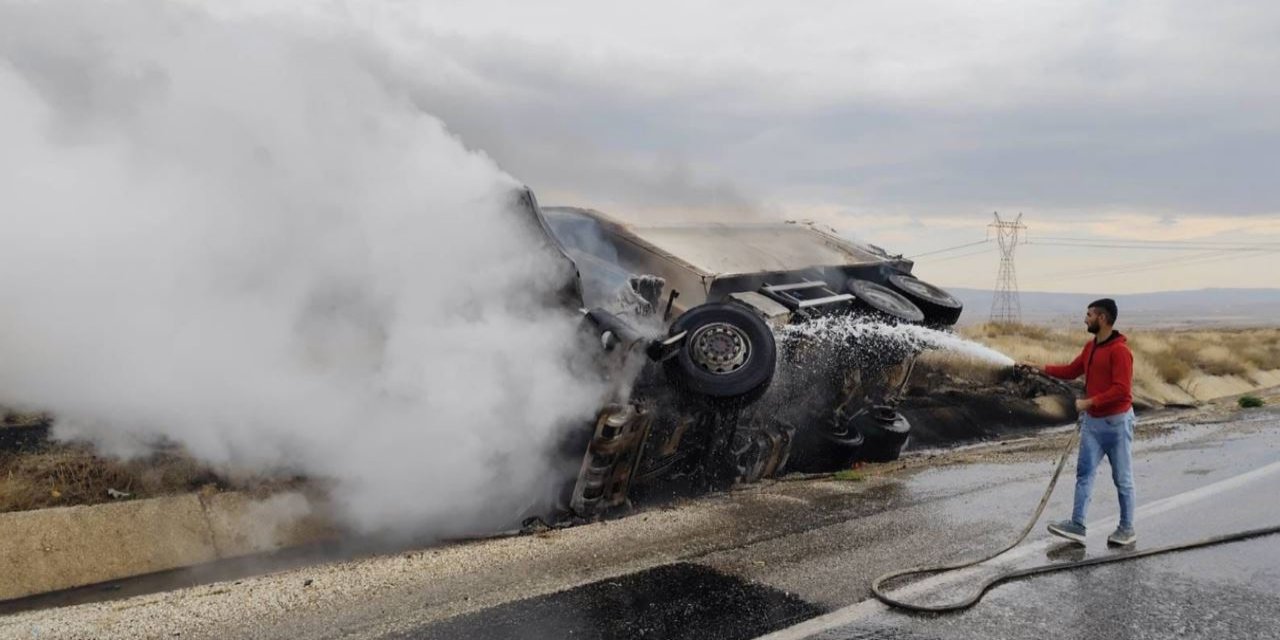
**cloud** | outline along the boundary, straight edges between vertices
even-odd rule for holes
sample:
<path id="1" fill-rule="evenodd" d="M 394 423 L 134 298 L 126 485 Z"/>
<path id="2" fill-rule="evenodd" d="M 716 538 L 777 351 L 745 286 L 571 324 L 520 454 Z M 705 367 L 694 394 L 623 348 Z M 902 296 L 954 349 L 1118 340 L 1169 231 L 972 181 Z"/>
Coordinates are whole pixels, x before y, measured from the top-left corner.
<path id="1" fill-rule="evenodd" d="M 860 206 L 902 206 L 929 216 L 965 208 L 1031 203 L 1046 209 L 1105 205 L 1175 209 L 1209 215 L 1274 215 L 1279 188 L 1266 175 L 1280 131 L 1280 117 L 1271 109 L 1280 87 L 1260 81 L 1280 67 L 1280 54 L 1273 45 L 1280 10 L 1264 4 L 1207 10 L 1195 3 L 1022 3 L 1002 5 L 816 3 L 802 10 L 761 2 L 735 3 L 733 11 L 665 2 L 623 9 L 570 2 L 549 10 L 505 3 L 467 3 L 420 9 L 407 5 L 368 11 L 367 20 L 409 52 L 449 61 L 436 73 L 418 78 L 414 95 L 517 174 L 553 193 L 641 208 L 669 205 L 730 211 L 741 206 L 778 210 L 814 199 Z"/>
<path id="2" fill-rule="evenodd" d="M 1108 2 L 946 3 L 808 3 L 802 8 L 765 2 L 736 2 L 732 7 L 657 2 L 628 8 L 569 1 L 551 8 L 499 2 L 380 5 L 359 15 L 405 55 L 448 61 L 435 72 L 413 78 L 414 97 L 545 195 L 544 202 L 592 206 L 617 214 L 816 219 L 896 251 L 918 253 L 981 238 L 991 211 L 1025 211 L 1034 230 L 1087 235 L 1093 229 L 1077 222 L 1116 214 L 1222 219 L 1227 227 L 1280 217 L 1280 186 L 1269 177 L 1280 139 L 1280 85 L 1265 80 L 1280 70 L 1280 8 L 1263 2 L 1207 8 L 1195 2 Z M 1173 266 L 1154 287 L 1205 286 L 1239 278 L 1234 263 L 1187 271 Z M 990 280 L 985 256 L 947 262 L 940 273 L 972 285 Z M 1280 285 L 1275 276 L 1247 270 L 1252 286 Z M 925 220 L 929 229 L 907 229 L 899 222 Z"/>

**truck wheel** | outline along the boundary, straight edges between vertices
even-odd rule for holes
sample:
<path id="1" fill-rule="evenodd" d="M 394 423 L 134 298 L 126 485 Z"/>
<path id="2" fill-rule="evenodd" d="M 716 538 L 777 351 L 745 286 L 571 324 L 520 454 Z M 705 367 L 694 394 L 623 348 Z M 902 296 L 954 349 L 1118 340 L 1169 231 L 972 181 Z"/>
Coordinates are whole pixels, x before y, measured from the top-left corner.
<path id="1" fill-rule="evenodd" d="M 890 407 L 877 406 L 860 415 L 855 422 L 858 430 L 865 437 L 865 442 L 859 454 L 859 459 L 872 462 L 885 462 L 897 460 L 907 443 L 911 426 L 905 417 Z"/>
<path id="2" fill-rule="evenodd" d="M 963 303 L 943 289 L 903 273 L 897 273 L 888 276 L 887 280 L 890 287 L 903 295 L 923 311 L 926 324 L 932 325 L 951 326 L 957 322 L 963 309 Z"/>
<path id="3" fill-rule="evenodd" d="M 688 310 L 671 325 L 671 335 L 684 331 L 688 333 L 676 356 L 665 361 L 664 366 L 667 376 L 674 384 L 700 395 L 718 399 L 735 398 L 764 391 L 774 374 L 777 348 L 773 334 L 762 318 L 738 304 L 707 303 Z"/>
<path id="4" fill-rule="evenodd" d="M 787 465 L 787 469 L 807 473 L 817 473 L 832 472 L 850 468 L 859 457 L 865 442 L 863 434 L 846 420 L 842 433 L 834 431 L 830 423 L 824 420 L 797 427 L 792 453 Z"/>
<path id="5" fill-rule="evenodd" d="M 853 278 L 846 283 L 846 290 L 855 296 L 855 306 L 867 312 L 885 317 L 898 322 L 919 323 L 924 321 L 925 313 L 913 302 L 901 294 L 889 288 L 870 281 Z"/>

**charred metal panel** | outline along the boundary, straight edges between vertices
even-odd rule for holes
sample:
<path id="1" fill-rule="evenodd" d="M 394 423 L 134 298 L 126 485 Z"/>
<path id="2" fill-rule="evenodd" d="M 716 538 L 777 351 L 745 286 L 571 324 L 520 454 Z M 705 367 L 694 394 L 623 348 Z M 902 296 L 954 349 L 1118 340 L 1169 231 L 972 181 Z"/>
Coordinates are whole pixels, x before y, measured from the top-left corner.
<path id="1" fill-rule="evenodd" d="M 629 226 L 618 222 L 598 211 L 568 207 L 552 207 L 548 209 L 554 215 L 593 221 L 594 227 L 588 237 L 566 231 L 566 237 L 560 239 L 571 249 L 570 254 L 585 253 L 608 262 L 632 275 L 653 275 L 664 279 L 668 291 L 679 291 L 679 296 L 673 306 L 673 313 L 678 315 L 687 309 L 707 301 L 707 295 L 713 276 L 703 272 L 689 262 L 635 236 Z M 590 269 L 596 266 L 594 261 L 584 267 Z"/>
<path id="2" fill-rule="evenodd" d="M 581 517 L 592 517 L 626 503 L 631 480 L 649 431 L 650 417 L 646 411 L 633 405 L 609 405 L 602 410 L 597 420 L 594 433 L 583 461 L 570 504 L 571 509 Z"/>
<path id="3" fill-rule="evenodd" d="M 583 306 L 583 294 L 580 275 L 576 264 L 554 233 L 543 214 L 531 189 L 525 187 L 514 192 L 515 208 L 521 215 L 517 217 L 529 232 L 539 241 L 562 267 L 565 281 L 559 290 L 559 296 L 564 303 L 571 304 L 579 308 Z"/>

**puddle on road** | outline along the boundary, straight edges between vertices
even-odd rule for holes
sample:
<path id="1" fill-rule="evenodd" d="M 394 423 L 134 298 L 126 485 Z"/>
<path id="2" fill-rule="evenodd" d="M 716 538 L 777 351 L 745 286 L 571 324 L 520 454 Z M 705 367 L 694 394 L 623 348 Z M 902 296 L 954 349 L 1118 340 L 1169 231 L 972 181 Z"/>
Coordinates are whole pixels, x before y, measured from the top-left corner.
<path id="1" fill-rule="evenodd" d="M 819 636 L 824 640 L 941 640 L 941 636 L 926 635 L 903 629 L 884 626 L 862 626 L 844 629 Z"/>
<path id="2" fill-rule="evenodd" d="M 469 638 L 485 640 L 540 638 L 572 638 L 584 640 L 621 640 L 641 637 L 656 640 L 730 640 L 754 638 L 824 613 L 825 609 L 792 595 L 695 564 L 679 563 L 599 581 L 557 593 L 531 598 L 452 618 L 414 631 L 390 637 L 410 640 Z"/>

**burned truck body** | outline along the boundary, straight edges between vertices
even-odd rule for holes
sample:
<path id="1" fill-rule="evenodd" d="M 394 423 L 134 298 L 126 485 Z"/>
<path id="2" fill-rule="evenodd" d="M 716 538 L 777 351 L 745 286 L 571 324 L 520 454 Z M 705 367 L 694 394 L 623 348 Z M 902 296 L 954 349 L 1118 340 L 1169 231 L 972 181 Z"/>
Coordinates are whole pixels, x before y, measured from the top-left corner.
<path id="1" fill-rule="evenodd" d="M 892 460 L 904 448 L 911 425 L 893 408 L 917 353 L 895 342 L 821 339 L 803 328 L 834 320 L 950 327 L 960 316 L 962 304 L 947 292 L 911 276 L 912 262 L 871 245 L 855 243 L 809 223 L 715 224 L 647 226 L 628 225 L 592 209 L 540 206 L 527 190 L 520 200 L 553 249 L 573 266 L 574 281 L 566 284 L 566 298 L 579 305 L 583 329 L 598 347 L 600 372 L 614 383 L 615 395 L 593 423 L 571 433 L 564 450 L 581 460 L 575 477 L 566 479 L 559 513 L 589 519 L 632 501 L 751 482 L 787 471 L 823 472 L 846 468 L 858 460 Z"/>

